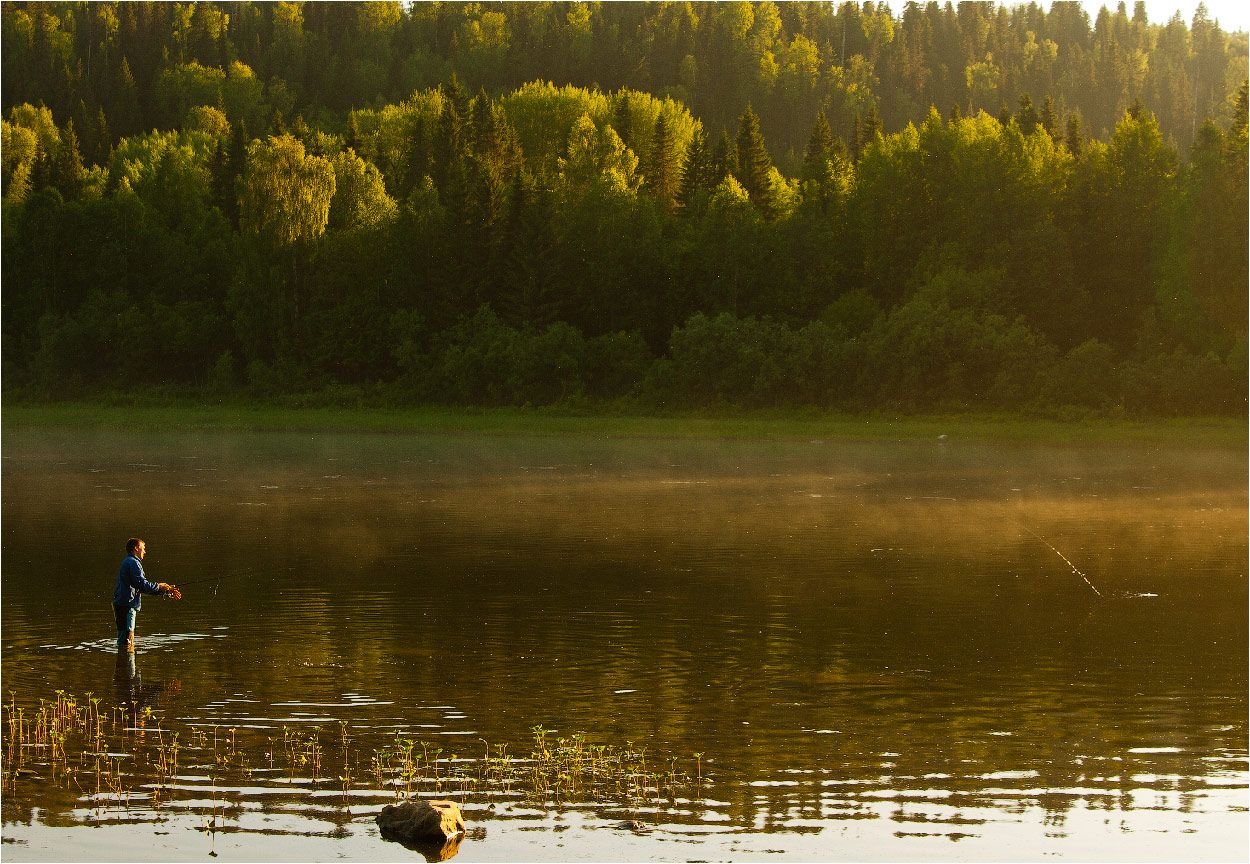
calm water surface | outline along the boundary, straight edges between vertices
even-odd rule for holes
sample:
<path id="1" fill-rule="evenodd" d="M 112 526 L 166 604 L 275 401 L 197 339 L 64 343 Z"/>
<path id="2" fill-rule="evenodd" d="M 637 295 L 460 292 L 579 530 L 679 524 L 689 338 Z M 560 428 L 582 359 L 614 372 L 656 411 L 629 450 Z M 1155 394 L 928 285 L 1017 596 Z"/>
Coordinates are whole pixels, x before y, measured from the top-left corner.
<path id="1" fill-rule="evenodd" d="M 364 750 L 404 733 L 476 759 L 486 738 L 525 753 L 533 725 L 680 758 L 686 771 L 701 752 L 707 785 L 661 805 L 559 804 L 482 790 L 463 801 L 472 830 L 456 860 L 1036 860 L 1245 860 L 1247 856 L 1247 465 L 1245 448 L 990 445 L 962 442 L 956 427 L 943 442 L 740 441 L 265 433 L 145 434 L 5 431 L 3 454 L 3 690 L 34 701 L 60 690 L 143 700 L 169 721 L 266 738 L 289 728 L 348 729 Z M 394 794 L 361 783 L 347 800 L 335 784 L 255 782 L 225 787 L 190 771 L 170 801 L 102 812 L 81 795 L 24 784 L 3 799 L 3 855 L 10 860 L 329 860 L 413 860 L 415 853 L 381 839 L 372 818 Z M 150 577 L 189 584 L 181 605 L 148 599 L 140 616 L 136 680 L 116 673 L 109 594 L 125 537 L 145 536 Z M 221 831 L 204 832 L 205 813 L 228 802 Z M 619 829 L 626 818 L 651 826 L 645 833 Z"/>

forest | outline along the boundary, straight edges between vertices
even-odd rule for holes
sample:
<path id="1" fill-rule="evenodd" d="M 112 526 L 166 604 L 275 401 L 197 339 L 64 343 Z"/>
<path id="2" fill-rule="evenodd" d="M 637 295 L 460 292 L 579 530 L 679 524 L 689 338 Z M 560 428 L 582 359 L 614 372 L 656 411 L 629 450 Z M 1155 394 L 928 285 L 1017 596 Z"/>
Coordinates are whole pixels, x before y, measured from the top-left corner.
<path id="1" fill-rule="evenodd" d="M 1201 5 L 1191 20 L 1148 21 L 1143 2 L 1087 15 L 1078 4 L 909 3 L 761 3 L 2 3 L 2 388 L 6 399 L 89 399 L 115 393 L 301 404 L 634 406 L 646 409 L 810 407 L 832 410 L 972 410 L 1143 415 L 1245 415 L 1247 403 L 1247 34 L 1224 32 Z"/>

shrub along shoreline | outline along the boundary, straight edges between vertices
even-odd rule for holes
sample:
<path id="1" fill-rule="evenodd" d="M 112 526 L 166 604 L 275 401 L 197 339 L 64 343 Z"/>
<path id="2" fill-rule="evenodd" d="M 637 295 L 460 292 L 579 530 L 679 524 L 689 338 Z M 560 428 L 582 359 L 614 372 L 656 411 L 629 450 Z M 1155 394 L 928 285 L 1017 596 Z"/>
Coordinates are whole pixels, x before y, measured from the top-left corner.
<path id="1" fill-rule="evenodd" d="M 1091 338 L 1062 354 L 1024 324 L 993 313 L 951 309 L 943 303 L 916 300 L 862 329 L 840 320 L 791 325 L 765 318 L 695 314 L 672 332 L 666 352 L 655 356 L 641 333 L 621 331 L 588 337 L 567 322 L 555 322 L 544 328 L 510 325 L 486 305 L 422 348 L 408 342 L 398 350 L 399 374 L 354 384 L 312 374 L 292 363 L 251 361 L 242 372 L 228 350 L 199 384 L 140 384 L 150 402 L 167 392 L 176 400 L 274 403 L 289 406 L 388 407 L 431 405 L 481 407 L 545 407 L 601 413 L 735 412 L 765 409 L 828 411 L 852 414 L 870 412 L 935 413 L 1000 412 L 1066 419 L 1089 416 L 1132 417 L 1247 416 L 1247 351 L 1243 341 L 1221 354 L 1177 349 L 1169 354 L 1138 353 L 1120 357 L 1106 344 Z M 33 402 L 80 397 L 97 402 L 99 389 L 70 377 L 51 388 L 31 383 L 9 387 L 5 396 Z"/>

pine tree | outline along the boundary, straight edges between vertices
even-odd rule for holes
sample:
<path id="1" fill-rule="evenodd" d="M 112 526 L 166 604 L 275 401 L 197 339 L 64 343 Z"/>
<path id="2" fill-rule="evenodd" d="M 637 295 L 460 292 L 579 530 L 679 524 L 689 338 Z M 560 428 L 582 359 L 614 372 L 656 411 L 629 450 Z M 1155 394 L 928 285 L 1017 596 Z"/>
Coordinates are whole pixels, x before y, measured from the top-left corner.
<path id="1" fill-rule="evenodd" d="M 78 139 L 72 118 L 66 122 L 57 156 L 52 167 L 54 185 L 59 189 L 66 200 L 75 200 L 80 196 L 86 175 L 79 147 Z"/>
<path id="2" fill-rule="evenodd" d="M 710 187 L 714 189 L 728 176 L 737 173 L 738 169 L 735 147 L 727 132 L 723 130 L 721 135 L 711 152 L 708 162 L 709 170 L 707 181 Z"/>
<path id="3" fill-rule="evenodd" d="M 31 168 L 30 188 L 35 191 L 41 190 L 53 185 L 54 179 L 53 157 L 41 148 L 40 149 Z"/>
<path id="4" fill-rule="evenodd" d="M 245 121 L 240 120 L 233 131 L 228 148 L 215 163 L 215 170 L 212 176 L 214 202 L 236 230 L 239 225 L 239 186 L 238 177 L 243 171 L 246 158 L 246 149 L 250 137 Z"/>
<path id="5" fill-rule="evenodd" d="M 680 179 L 674 169 L 672 162 L 673 143 L 667 122 L 661 114 L 657 119 L 653 136 L 651 151 L 644 175 L 647 188 L 657 199 L 665 210 L 671 212 L 676 206 Z"/>
<path id="6" fill-rule="evenodd" d="M 1250 80 L 1243 80 L 1242 84 L 1238 89 L 1233 121 L 1230 129 L 1235 134 L 1245 137 L 1250 119 Z"/>
<path id="7" fill-rule="evenodd" d="M 430 160 L 431 156 L 426 133 L 426 122 L 423 116 L 417 115 L 407 141 L 402 185 L 400 191 L 402 197 L 406 198 L 431 171 Z"/>
<path id="8" fill-rule="evenodd" d="M 516 171 L 511 182 L 507 210 L 496 235 L 495 252 L 499 274 L 494 281 L 504 287 L 504 294 L 498 298 L 501 315 L 513 325 L 543 328 L 559 318 L 560 303 L 546 272 L 554 254 L 555 243 L 551 226 L 555 223 L 553 204 L 548 190 L 537 187 L 524 171 Z"/>
<path id="9" fill-rule="evenodd" d="M 1053 101 L 1051 97 L 1047 95 L 1044 100 L 1039 116 L 1039 122 L 1042 127 L 1053 140 L 1056 136 L 1056 131 L 1057 117 L 1055 113 Z"/>
<path id="10" fill-rule="evenodd" d="M 104 109 L 102 107 L 98 110 L 95 123 L 94 144 L 95 149 L 91 156 L 93 163 L 99 165 L 106 165 L 112 152 L 112 139 L 110 129 Z"/>
<path id="11" fill-rule="evenodd" d="M 357 117 L 355 111 L 350 111 L 348 117 L 347 126 L 345 136 L 345 148 L 350 149 L 359 154 L 361 141 L 360 138 L 360 132 Z"/>
<path id="12" fill-rule="evenodd" d="M 770 179 L 772 162 L 766 150 L 758 118 L 749 105 L 739 119 L 739 131 L 737 141 L 737 177 L 753 204 L 767 217 L 772 217 L 774 209 Z"/>
<path id="13" fill-rule="evenodd" d="M 834 138 L 824 111 L 822 109 L 818 114 L 805 151 L 805 164 L 810 167 L 818 164 L 829 157 L 834 145 Z"/>
<path id="14" fill-rule="evenodd" d="M 493 151 L 495 144 L 495 131 L 491 100 L 483 86 L 470 104 L 469 119 L 472 153 L 480 158 Z"/>
<path id="15" fill-rule="evenodd" d="M 1080 114 L 1074 113 L 1069 115 L 1066 126 L 1065 146 L 1071 155 L 1077 158 L 1081 156 L 1084 146 L 1084 138 Z"/>
<path id="16" fill-rule="evenodd" d="M 73 116 L 75 130 L 81 129 L 82 133 L 79 141 L 80 151 L 86 161 L 92 164 L 99 164 L 98 160 L 93 157 L 98 148 L 94 139 L 97 128 L 95 124 L 95 118 L 92 114 L 84 99 L 78 99 L 78 105 Z"/>
<path id="17" fill-rule="evenodd" d="M 1015 117 L 1017 124 L 1024 135 L 1028 136 L 1038 127 L 1040 120 L 1029 94 L 1022 94 L 1019 101 L 1019 107 Z"/>
<path id="18" fill-rule="evenodd" d="M 445 192 L 449 180 L 454 172 L 454 167 L 460 159 L 462 127 L 461 116 L 457 108 L 457 100 L 454 96 L 455 89 L 458 85 L 453 75 L 440 115 L 433 143 L 434 178 L 441 192 Z"/>
<path id="19" fill-rule="evenodd" d="M 613 127 L 624 144 L 631 149 L 635 149 L 633 142 L 633 131 L 629 105 L 629 94 L 623 91 L 617 98 L 614 112 Z"/>
<path id="20" fill-rule="evenodd" d="M 296 138 L 304 142 L 308 142 L 310 135 L 310 129 L 302 114 L 297 114 L 291 125 L 291 134 Z"/>
<path id="21" fill-rule="evenodd" d="M 696 201 L 699 195 L 706 192 L 708 176 L 710 172 L 709 159 L 704 136 L 701 130 L 696 130 L 686 152 L 682 165 L 677 203 L 684 210 L 688 210 Z"/>
<path id="22" fill-rule="evenodd" d="M 461 121 L 469 115 L 469 108 L 470 100 L 457 75 L 453 71 L 446 84 L 441 87 L 444 96 L 451 105 L 457 118 Z"/>
<path id="23" fill-rule="evenodd" d="M 230 145 L 219 138 L 209 162 L 212 196 L 212 202 L 234 225 L 237 221 L 237 197 L 235 193 L 235 173 L 231 164 Z"/>
<path id="24" fill-rule="evenodd" d="M 858 145 L 860 153 L 870 144 L 876 141 L 883 133 L 883 125 L 875 102 L 870 102 L 858 130 Z"/>
<path id="25" fill-rule="evenodd" d="M 121 137 L 126 137 L 141 130 L 141 120 L 137 85 L 127 58 L 123 55 L 117 75 L 117 80 L 112 93 L 113 109 L 110 113 L 116 121 L 116 133 Z"/>

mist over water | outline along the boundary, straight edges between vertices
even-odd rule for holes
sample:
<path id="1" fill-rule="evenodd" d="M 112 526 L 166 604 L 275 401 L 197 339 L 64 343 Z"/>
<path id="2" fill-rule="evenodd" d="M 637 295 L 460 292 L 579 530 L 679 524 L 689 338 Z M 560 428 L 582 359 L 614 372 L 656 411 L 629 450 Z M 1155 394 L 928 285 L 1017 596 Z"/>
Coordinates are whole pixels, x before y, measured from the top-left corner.
<path id="1" fill-rule="evenodd" d="M 632 742 L 692 767 L 699 752 L 708 786 L 666 806 L 636 813 L 618 803 L 558 807 L 485 792 L 463 802 L 474 835 L 460 847 L 460 860 L 804 858 L 808 860 L 1092 858 L 1242 860 L 1247 851 L 1247 509 L 1245 450 L 965 443 L 961 442 L 725 441 L 307 433 L 143 435 L 6 432 L 3 467 L 3 689 L 37 701 L 59 690 L 143 700 L 168 719 L 264 741 L 287 728 L 349 729 L 362 748 L 405 733 L 475 759 L 486 741 L 526 746 L 535 725 L 608 743 Z M 223 857 L 410 859 L 412 853 L 379 839 L 372 817 L 394 794 L 362 784 L 350 798 L 298 782 L 221 788 L 189 775 L 171 801 L 103 819 L 73 793 L 5 795 L 3 832 L 12 861 L 66 856 L 201 859 L 210 846 Z M 108 598 L 126 537 L 144 536 L 150 577 L 187 585 L 182 604 L 145 599 L 134 671 L 118 672 Z M 211 837 L 195 829 L 213 795 L 231 801 L 230 832 Z M 642 819 L 650 832 L 616 831 L 621 819 Z"/>

